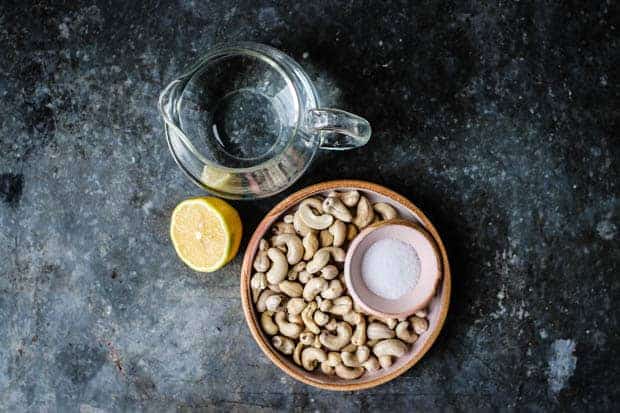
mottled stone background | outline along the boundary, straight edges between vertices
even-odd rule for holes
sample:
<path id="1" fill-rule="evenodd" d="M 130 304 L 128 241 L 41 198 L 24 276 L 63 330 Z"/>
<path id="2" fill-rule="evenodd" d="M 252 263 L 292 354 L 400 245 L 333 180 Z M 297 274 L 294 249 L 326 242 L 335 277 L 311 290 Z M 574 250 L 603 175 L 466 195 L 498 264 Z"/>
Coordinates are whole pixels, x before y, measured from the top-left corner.
<path id="1" fill-rule="evenodd" d="M 105 411 L 151 409 L 370 411 L 455 410 L 493 409 L 618 411 L 620 404 L 618 348 L 619 252 L 618 149 L 618 8 L 616 2 L 505 1 L 495 2 L 304 1 L 300 2 L 167 1 L 36 2 L 0 1 L 0 411 Z M 288 378 L 267 360 L 253 341 L 243 319 L 238 290 L 241 255 L 220 272 L 206 276 L 192 272 L 176 259 L 167 234 L 171 209 L 184 198 L 204 193 L 186 180 L 168 154 L 155 104 L 161 87 L 215 43 L 241 39 L 265 42 L 287 51 L 311 73 L 327 102 L 363 115 L 373 124 L 374 138 L 366 147 L 347 153 L 321 153 L 310 172 L 289 191 L 331 178 L 370 179 L 405 194 L 429 215 L 445 238 L 454 271 L 454 292 L 448 321 L 436 345 L 416 367 L 389 384 L 364 392 L 338 394 L 317 390 Z M 243 218 L 247 235 L 280 197 L 236 205 Z"/>

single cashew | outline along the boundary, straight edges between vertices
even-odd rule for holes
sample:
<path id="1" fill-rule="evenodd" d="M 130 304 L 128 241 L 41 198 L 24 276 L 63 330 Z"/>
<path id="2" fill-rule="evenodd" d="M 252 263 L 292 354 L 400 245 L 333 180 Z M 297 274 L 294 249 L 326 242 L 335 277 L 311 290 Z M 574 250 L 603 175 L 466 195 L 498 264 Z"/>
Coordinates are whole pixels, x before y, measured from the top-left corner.
<path id="1" fill-rule="evenodd" d="M 367 339 L 367 333 L 366 335 L 367 326 L 366 321 L 363 317 L 361 321 L 356 325 L 355 330 L 351 338 L 351 342 L 357 346 L 361 346 L 365 344 Z"/>
<path id="2" fill-rule="evenodd" d="M 302 244 L 304 248 L 304 254 L 303 259 L 307 261 L 311 260 L 314 255 L 319 247 L 319 241 L 317 237 L 313 232 L 309 232 L 304 236 L 302 240 Z"/>
<path id="3" fill-rule="evenodd" d="M 416 334 L 421 335 L 428 330 L 428 322 L 425 318 L 421 318 L 416 316 L 412 316 L 409 320 L 411 323 Z"/>
<path id="4" fill-rule="evenodd" d="M 347 226 L 346 239 L 347 241 L 351 241 L 357 236 L 358 232 L 359 232 L 357 227 L 353 224 L 348 224 Z"/>
<path id="5" fill-rule="evenodd" d="M 320 272 L 322 277 L 327 280 L 331 280 L 337 277 L 339 273 L 339 272 L 338 268 L 334 265 L 329 264 L 322 268 Z"/>
<path id="6" fill-rule="evenodd" d="M 386 369 L 390 367 L 393 363 L 392 357 L 389 355 L 384 355 L 386 356 L 382 356 L 378 357 L 379 365 L 380 363 L 381 368 Z"/>
<path id="7" fill-rule="evenodd" d="M 336 220 L 328 229 L 329 233 L 333 236 L 333 240 L 332 244 L 336 247 L 341 247 L 344 243 L 346 239 L 347 226 L 344 222 L 340 220 Z"/>
<path id="8" fill-rule="evenodd" d="M 259 296 L 256 306 L 257 310 L 261 313 L 267 310 L 266 305 L 266 301 L 269 297 L 278 294 L 273 291 L 269 289 L 266 289 L 262 291 L 262 292 Z"/>
<path id="9" fill-rule="evenodd" d="M 398 320 L 395 318 L 389 318 L 385 319 L 373 316 L 369 316 L 369 322 L 378 321 L 388 326 L 389 328 L 393 330 L 396 326 L 398 324 Z"/>
<path id="10" fill-rule="evenodd" d="M 303 343 L 299 342 L 298 342 L 294 350 L 293 355 L 293 360 L 296 364 L 301 366 L 302 364 L 302 362 L 300 358 L 301 354 L 302 351 L 304 347 Z"/>
<path id="11" fill-rule="evenodd" d="M 359 346 L 355 351 L 355 353 L 349 352 L 341 352 L 342 361 L 346 366 L 351 367 L 361 367 L 364 362 L 370 357 L 370 349 L 365 346 Z"/>
<path id="12" fill-rule="evenodd" d="M 328 197 L 322 202 L 323 211 L 334 216 L 335 218 L 344 222 L 351 222 L 353 217 L 351 213 L 341 200 L 335 197 Z"/>
<path id="13" fill-rule="evenodd" d="M 287 306 L 286 306 L 288 314 L 295 314 L 293 315 L 301 314 L 301 313 L 306 306 L 305 300 L 302 298 L 292 298 L 287 302 Z"/>
<path id="14" fill-rule="evenodd" d="M 329 312 L 329 309 L 333 306 L 333 302 L 330 300 L 326 300 L 328 299 L 324 300 L 319 304 L 319 310 L 323 312 Z"/>
<path id="15" fill-rule="evenodd" d="M 356 205 L 360 198 L 360 193 L 356 190 L 351 190 L 340 194 L 340 198 L 344 204 L 348 207 L 353 207 Z"/>
<path id="16" fill-rule="evenodd" d="M 409 330 L 409 322 L 405 321 L 401 321 L 396 327 L 395 331 L 398 338 L 403 341 L 409 344 L 413 344 L 418 338 L 418 335 L 414 332 Z"/>
<path id="17" fill-rule="evenodd" d="M 262 313 L 261 312 L 260 323 L 263 331 L 267 334 L 272 336 L 278 333 L 278 327 L 273 321 L 272 317 L 273 313 L 269 311 L 266 311 Z"/>
<path id="18" fill-rule="evenodd" d="M 321 292 L 321 296 L 326 299 L 334 299 L 341 296 L 344 292 L 344 288 L 340 281 L 336 279 L 330 281 L 328 287 Z"/>
<path id="19" fill-rule="evenodd" d="M 333 216 L 329 214 L 323 214 L 321 201 L 317 198 L 307 198 L 300 203 L 298 211 L 299 217 L 304 224 L 313 229 L 320 230 L 328 228 L 333 222 Z M 313 209 L 319 213 L 317 215 L 313 210 Z"/>
<path id="20" fill-rule="evenodd" d="M 306 284 L 309 280 L 313 278 L 312 274 L 308 273 L 306 270 L 302 270 L 298 275 L 298 281 L 302 283 L 302 284 Z"/>
<path id="21" fill-rule="evenodd" d="M 287 251 L 287 258 L 288 264 L 293 265 L 297 264 L 302 258 L 304 254 L 304 248 L 301 239 L 294 233 L 286 233 L 274 236 L 271 239 L 272 244 L 277 247 L 278 246 L 286 245 Z"/>
<path id="22" fill-rule="evenodd" d="M 289 337 L 293 339 L 297 339 L 302 331 L 302 326 L 298 324 L 289 322 L 286 319 L 286 314 L 282 311 L 278 311 L 275 315 L 275 322 L 277 325 L 281 334 L 285 336 Z"/>
<path id="23" fill-rule="evenodd" d="M 293 216 L 293 224 L 294 228 L 298 234 L 304 237 L 308 234 L 313 232 L 314 230 L 309 227 L 304 223 L 303 222 L 300 217 L 300 212 L 298 209 Z"/>
<path id="24" fill-rule="evenodd" d="M 301 317 L 307 329 L 311 332 L 315 334 L 320 334 L 320 329 L 313 319 L 313 315 L 317 308 L 316 302 L 310 302 L 302 312 Z"/>
<path id="25" fill-rule="evenodd" d="M 337 365 L 342 364 L 342 359 L 340 358 L 340 354 L 334 351 L 330 351 L 327 355 L 327 359 L 321 365 L 321 371 L 326 374 L 330 376 L 334 375 L 334 369 Z"/>
<path id="26" fill-rule="evenodd" d="M 292 214 L 288 214 L 283 217 L 283 221 L 290 224 L 293 223 L 293 216 Z"/>
<path id="27" fill-rule="evenodd" d="M 305 370 L 311 371 L 315 369 L 318 364 L 323 362 L 327 360 L 327 356 L 325 352 L 321 349 L 317 349 L 312 347 L 308 347 L 303 350 L 301 354 L 301 361 L 303 366 Z"/>
<path id="28" fill-rule="evenodd" d="M 388 220 L 396 218 L 398 214 L 395 208 L 390 205 L 386 203 L 380 202 L 373 204 L 373 206 L 374 210 L 380 215 L 382 220 Z"/>
<path id="29" fill-rule="evenodd" d="M 407 350 L 407 345 L 403 342 L 397 339 L 388 339 L 378 342 L 373 348 L 373 352 L 377 357 L 386 356 L 390 356 L 399 357 L 403 355 Z"/>
<path id="30" fill-rule="evenodd" d="M 315 277 L 308 281 L 305 285 L 303 291 L 303 297 L 307 302 L 313 301 L 316 296 L 325 289 L 327 288 L 328 282 L 324 279 L 320 277 Z"/>
<path id="31" fill-rule="evenodd" d="M 353 222 L 359 229 L 362 229 L 369 225 L 374 219 L 374 211 L 370 203 L 366 197 L 361 196 L 357 205 L 357 210 L 356 215 Z"/>
<path id="32" fill-rule="evenodd" d="M 269 284 L 268 282 L 267 288 L 274 292 L 278 293 L 282 292 L 277 284 Z"/>
<path id="33" fill-rule="evenodd" d="M 346 257 L 346 253 L 342 248 L 338 247 L 323 247 L 317 251 L 317 254 L 321 252 L 322 251 L 328 251 L 330 254 L 332 259 L 337 262 L 344 262 Z"/>
<path id="34" fill-rule="evenodd" d="M 293 353 L 295 346 L 294 341 L 289 338 L 277 335 L 272 338 L 272 343 L 275 348 L 285 355 L 289 355 Z"/>
<path id="35" fill-rule="evenodd" d="M 281 309 L 283 302 L 283 297 L 279 294 L 275 294 L 270 296 L 265 300 L 265 306 L 268 311 L 275 312 Z"/>
<path id="36" fill-rule="evenodd" d="M 287 317 L 288 322 L 298 324 L 303 326 L 303 321 L 300 315 L 298 314 L 288 314 Z"/>
<path id="37" fill-rule="evenodd" d="M 340 364 L 335 367 L 335 374 L 339 377 L 343 379 L 351 380 L 359 378 L 365 372 L 364 368 L 360 367 L 347 367 L 342 364 Z"/>
<path id="38" fill-rule="evenodd" d="M 414 315 L 420 318 L 426 318 L 428 315 L 428 313 L 426 309 L 422 309 L 415 312 Z"/>
<path id="39" fill-rule="evenodd" d="M 345 295 L 332 300 L 332 305 L 327 312 L 336 315 L 342 316 L 352 310 L 352 300 L 350 296 Z M 322 311 L 326 311 L 323 308 Z"/>
<path id="40" fill-rule="evenodd" d="M 330 257 L 330 251 L 324 248 L 320 248 L 315 254 L 311 261 L 308 262 L 306 266 L 306 271 L 311 274 L 318 272 L 324 267 L 328 264 Z"/>
<path id="41" fill-rule="evenodd" d="M 356 325 L 362 322 L 363 320 L 365 323 L 364 317 L 359 312 L 351 311 L 342 316 L 343 320 L 352 325 Z"/>
<path id="42" fill-rule="evenodd" d="M 361 365 L 369 372 L 373 372 L 379 369 L 380 367 L 377 357 L 371 356 Z"/>
<path id="43" fill-rule="evenodd" d="M 317 309 L 314 313 L 313 318 L 314 322 L 319 326 L 323 326 L 326 325 L 329 321 L 329 316 L 323 312 Z"/>
<path id="44" fill-rule="evenodd" d="M 382 323 L 378 322 L 371 322 L 367 328 L 367 335 L 368 339 L 372 340 L 381 339 L 385 339 L 394 338 L 395 334 L 389 327 Z"/>
<path id="45" fill-rule="evenodd" d="M 332 245 L 333 241 L 333 236 L 329 231 L 328 229 L 324 229 L 326 230 L 321 230 L 319 234 L 319 238 L 321 247 L 327 247 Z"/>
<path id="46" fill-rule="evenodd" d="M 281 291 L 285 294 L 290 297 L 301 297 L 303 292 L 304 288 L 301 283 L 293 281 L 286 281 L 286 280 L 279 283 L 278 285 Z"/>
<path id="47" fill-rule="evenodd" d="M 269 247 L 269 243 L 267 240 L 263 239 L 262 238 L 259 242 L 259 251 L 267 251 Z"/>
<path id="48" fill-rule="evenodd" d="M 311 332 L 307 331 L 305 331 L 300 334 L 299 339 L 301 343 L 308 346 L 312 345 L 315 339 L 315 335 Z"/>
<path id="49" fill-rule="evenodd" d="M 259 250 L 259 251 L 256 256 L 253 265 L 254 269 L 258 272 L 262 272 L 263 273 L 267 271 L 269 269 L 270 265 L 270 261 L 269 259 L 266 251 Z"/>
<path id="50" fill-rule="evenodd" d="M 288 271 L 288 262 L 283 252 L 276 248 L 271 247 L 267 252 L 268 257 L 273 262 L 269 270 L 266 274 L 267 279 L 270 284 L 277 284 L 285 279 L 287 275 Z"/>
<path id="51" fill-rule="evenodd" d="M 266 274 L 258 272 L 260 273 L 256 273 L 252 276 L 250 284 L 252 292 L 253 302 L 256 303 L 261 291 L 267 288 Z"/>
<path id="52" fill-rule="evenodd" d="M 290 234 L 295 234 L 295 229 L 293 224 L 289 223 L 281 222 L 277 222 L 279 223 L 274 224 L 272 231 L 275 235 Z"/>
<path id="53" fill-rule="evenodd" d="M 338 351 L 348 344 L 352 335 L 352 328 L 348 323 L 344 322 L 338 322 L 336 329 L 336 335 L 331 334 L 325 331 L 320 334 L 319 339 L 322 345 L 329 349 L 329 350 Z"/>

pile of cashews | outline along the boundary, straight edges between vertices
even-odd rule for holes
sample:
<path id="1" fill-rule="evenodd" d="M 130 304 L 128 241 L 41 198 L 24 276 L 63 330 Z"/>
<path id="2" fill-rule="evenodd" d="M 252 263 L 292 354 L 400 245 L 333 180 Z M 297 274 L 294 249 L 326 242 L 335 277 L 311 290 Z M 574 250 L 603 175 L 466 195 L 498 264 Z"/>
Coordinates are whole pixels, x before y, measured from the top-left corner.
<path id="1" fill-rule="evenodd" d="M 378 221 L 397 218 L 398 212 L 390 204 L 379 202 L 373 204 L 357 190 L 342 192 L 331 191 L 324 199 L 318 196 L 303 199 L 293 214 L 287 215 L 272 227 L 273 236 L 268 240 L 262 238 L 253 265 L 255 272 L 251 279 L 252 295 L 263 332 L 271 337 L 271 344 L 281 353 L 291 357 L 295 363 L 308 371 L 314 371 L 318 366 L 324 374 L 350 380 L 359 378 L 365 373 L 389 368 L 397 358 L 406 353 L 409 346 L 428 330 L 427 310 L 420 310 L 407 320 L 382 319 L 364 314 L 347 294 L 342 268 L 349 242 L 354 239 L 360 230 Z"/>

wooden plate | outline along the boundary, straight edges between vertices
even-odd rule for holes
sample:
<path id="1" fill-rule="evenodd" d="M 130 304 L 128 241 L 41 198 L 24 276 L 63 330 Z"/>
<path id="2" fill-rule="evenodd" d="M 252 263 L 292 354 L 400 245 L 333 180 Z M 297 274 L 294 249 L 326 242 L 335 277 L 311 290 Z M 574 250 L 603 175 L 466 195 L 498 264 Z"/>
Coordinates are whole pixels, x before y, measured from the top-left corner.
<path id="1" fill-rule="evenodd" d="M 321 183 L 307 187 L 289 196 L 274 207 L 259 224 L 248 244 L 242 266 L 240 287 L 244 314 L 252 335 L 266 356 L 288 375 L 304 383 L 327 390 L 344 391 L 362 390 L 383 384 L 399 376 L 417 363 L 429 349 L 437 338 L 446 318 L 449 305 L 451 285 L 450 267 L 444 245 L 435 228 L 425 215 L 411 202 L 397 193 L 379 185 L 364 181 L 350 180 L 338 180 Z M 344 380 L 334 376 L 327 376 L 317 370 L 308 372 L 287 357 L 279 353 L 273 348 L 267 335 L 262 332 L 251 298 L 250 280 L 252 273 L 252 264 L 260 242 L 273 223 L 304 199 L 310 196 L 320 194 L 324 195 L 331 190 L 348 190 L 356 189 L 363 193 L 372 202 L 387 202 L 396 208 L 402 218 L 418 221 L 431 234 L 438 246 L 442 258 L 443 277 L 435 296 L 429 305 L 429 328 L 410 348 L 407 353 L 397 359 L 389 369 L 381 369 L 372 373 L 366 373 L 356 380 Z"/>

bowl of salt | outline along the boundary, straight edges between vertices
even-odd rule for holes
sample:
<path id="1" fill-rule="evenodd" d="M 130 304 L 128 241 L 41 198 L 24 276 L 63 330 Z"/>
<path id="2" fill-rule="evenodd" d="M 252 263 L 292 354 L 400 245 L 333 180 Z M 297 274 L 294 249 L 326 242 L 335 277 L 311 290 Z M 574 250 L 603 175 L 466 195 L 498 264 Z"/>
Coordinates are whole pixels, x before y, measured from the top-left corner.
<path id="1" fill-rule="evenodd" d="M 434 296 L 442 274 L 442 269 L 440 253 L 432 236 L 420 225 L 414 222 L 405 220 L 391 220 L 376 224 L 363 230 L 350 245 L 345 262 L 344 270 L 347 287 L 357 304 L 366 312 L 381 318 L 394 318 L 403 319 L 427 307 Z"/>

